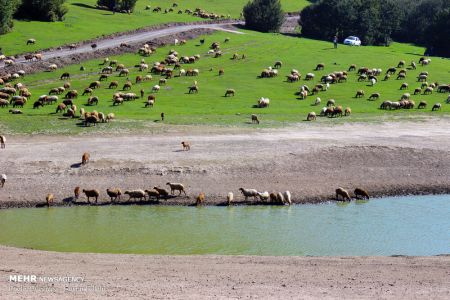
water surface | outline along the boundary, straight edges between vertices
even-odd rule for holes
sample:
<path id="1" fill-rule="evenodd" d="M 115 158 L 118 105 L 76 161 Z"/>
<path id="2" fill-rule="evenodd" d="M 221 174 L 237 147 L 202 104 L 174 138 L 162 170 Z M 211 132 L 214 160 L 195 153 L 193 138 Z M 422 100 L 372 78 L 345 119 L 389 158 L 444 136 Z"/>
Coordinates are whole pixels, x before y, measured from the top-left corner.
<path id="1" fill-rule="evenodd" d="M 76 207 L 27 209 L 12 209 L 0 211 L 0 244 L 37 249 L 76 252 L 141 253 L 156 254 L 296 255 L 410 255 L 432 255 L 450 253 L 450 196 L 420 196 L 387 198 L 347 203 L 328 203 L 316 205 L 297 205 L 289 207 L 266 206 L 214 207 L 131 206 Z"/>

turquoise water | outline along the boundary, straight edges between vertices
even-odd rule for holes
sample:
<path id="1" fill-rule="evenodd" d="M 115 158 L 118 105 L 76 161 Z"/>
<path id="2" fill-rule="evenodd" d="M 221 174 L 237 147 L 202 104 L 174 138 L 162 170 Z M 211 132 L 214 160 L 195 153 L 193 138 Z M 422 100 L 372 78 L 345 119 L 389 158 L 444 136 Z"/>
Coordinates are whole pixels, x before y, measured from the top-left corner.
<path id="1" fill-rule="evenodd" d="M 328 203 L 316 205 L 297 205 L 289 207 L 266 206 L 214 207 L 130 206 L 120 206 L 13 209 L 0 211 L 0 244 L 37 249 L 76 252 L 140 253 L 157 254 L 215 254 L 238 255 L 363 255 L 433 255 L 450 253 L 450 196 L 420 196 L 387 198 L 345 203 Z"/>

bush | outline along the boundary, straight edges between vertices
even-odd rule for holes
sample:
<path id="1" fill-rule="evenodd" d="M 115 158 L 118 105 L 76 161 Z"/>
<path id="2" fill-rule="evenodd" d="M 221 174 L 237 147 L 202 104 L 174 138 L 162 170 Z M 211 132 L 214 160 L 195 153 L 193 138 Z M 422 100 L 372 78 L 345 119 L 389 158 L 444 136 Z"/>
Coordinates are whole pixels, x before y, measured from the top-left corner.
<path id="1" fill-rule="evenodd" d="M 275 32 L 279 30 L 284 21 L 284 14 L 281 8 L 281 4 L 279 0 L 253 0 L 253 2 L 248 2 L 245 6 L 243 10 L 243 14 L 245 19 L 245 26 L 251 29 L 264 32 Z"/>
<path id="2" fill-rule="evenodd" d="M 56 21 L 63 21 L 64 17 L 68 10 L 64 5 L 65 0 L 22 0 L 22 3 L 19 7 L 15 15 L 17 18 L 34 20 L 55 22 Z"/>
<path id="3" fill-rule="evenodd" d="M 0 34 L 4 34 L 11 30 L 13 26 L 13 15 L 16 9 L 18 2 L 19 1 L 13 0 L 0 0 Z"/>
<path id="4" fill-rule="evenodd" d="M 133 11 L 135 7 L 137 0 L 98 0 L 96 5 L 106 7 L 110 10 L 113 11 L 123 11 L 121 10 L 129 11 Z"/>

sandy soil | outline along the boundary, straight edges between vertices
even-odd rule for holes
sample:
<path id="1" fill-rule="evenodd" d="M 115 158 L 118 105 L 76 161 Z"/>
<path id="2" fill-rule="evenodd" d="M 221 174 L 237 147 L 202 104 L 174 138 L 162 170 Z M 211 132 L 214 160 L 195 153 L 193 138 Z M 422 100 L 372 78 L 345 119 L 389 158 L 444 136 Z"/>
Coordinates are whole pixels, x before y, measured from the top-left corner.
<path id="1" fill-rule="evenodd" d="M 290 190 L 296 203 L 324 201 L 333 199 L 335 188 L 339 186 L 352 190 L 356 187 L 363 187 L 373 196 L 427 193 L 450 193 L 450 135 L 448 131 L 449 119 L 441 118 L 418 122 L 358 123 L 328 127 L 318 124 L 303 124 L 283 129 L 241 130 L 230 128 L 174 127 L 165 128 L 165 133 L 144 135 L 104 136 L 9 136 L 6 149 L 0 151 L 0 172 L 8 175 L 8 182 L 0 192 L 0 206 L 33 206 L 43 202 L 47 193 L 54 193 L 58 204 L 70 201 L 75 185 L 87 189 L 96 188 L 102 191 L 101 202 L 107 202 L 106 188 L 119 187 L 123 190 L 140 188 L 148 189 L 158 185 L 165 186 L 166 182 L 182 182 L 187 188 L 188 197 L 179 197 L 168 200 L 167 204 L 192 204 L 199 192 L 204 191 L 207 197 L 206 204 L 219 204 L 224 202 L 227 191 L 234 191 L 237 203 L 244 200 L 237 190 L 241 187 L 254 188 L 260 191 L 277 191 Z M 90 151 L 91 160 L 88 165 L 79 167 L 81 156 L 84 151 Z M 192 151 L 181 151 L 181 140 L 189 140 L 192 144 Z"/>
<path id="2" fill-rule="evenodd" d="M 3 299 L 72 299 L 76 298 L 89 299 L 111 297 L 117 299 L 226 299 L 257 298 L 270 299 L 445 299 L 450 298 L 450 256 L 428 257 L 278 257 L 228 256 L 161 256 L 61 253 L 0 247 L 0 292 Z M 85 281 L 72 283 L 58 282 L 52 284 L 38 281 L 37 283 L 13 283 L 9 281 L 10 275 L 34 275 L 41 277 L 69 276 L 80 277 Z"/>

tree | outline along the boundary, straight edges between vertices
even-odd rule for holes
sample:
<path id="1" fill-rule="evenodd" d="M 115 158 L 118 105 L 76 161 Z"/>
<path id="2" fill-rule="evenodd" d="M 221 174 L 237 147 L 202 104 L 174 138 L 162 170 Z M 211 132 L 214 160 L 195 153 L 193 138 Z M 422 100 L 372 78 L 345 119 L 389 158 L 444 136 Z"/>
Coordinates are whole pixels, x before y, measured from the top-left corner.
<path id="1" fill-rule="evenodd" d="M 0 0 L 0 34 L 4 34 L 8 32 L 12 29 L 13 25 L 13 15 L 16 9 L 18 2 L 19 1 L 13 0 Z"/>
<path id="2" fill-rule="evenodd" d="M 55 21 L 62 21 L 64 18 L 64 16 L 67 12 L 67 8 L 63 5 L 66 0 L 22 0 L 22 4 L 20 5 L 16 15 L 17 18 L 54 22 Z"/>
<path id="3" fill-rule="evenodd" d="M 103 6 L 108 8 L 109 10 L 114 11 L 123 11 L 121 10 L 128 11 L 133 11 L 135 7 L 137 0 L 98 0 L 97 3 L 98 6 Z"/>
<path id="4" fill-rule="evenodd" d="M 284 14 L 281 8 L 281 4 L 279 0 L 253 0 L 252 2 L 248 2 L 245 6 L 243 10 L 243 14 L 245 19 L 245 26 L 251 29 L 264 32 L 277 32 L 283 23 L 284 21 Z"/>
<path id="5" fill-rule="evenodd" d="M 435 55 L 447 57 L 450 57 L 450 8 L 448 8 L 443 11 L 439 12 L 435 18 L 433 19 L 431 24 L 425 31 L 425 44 L 427 47 L 427 52 L 431 55 Z"/>

